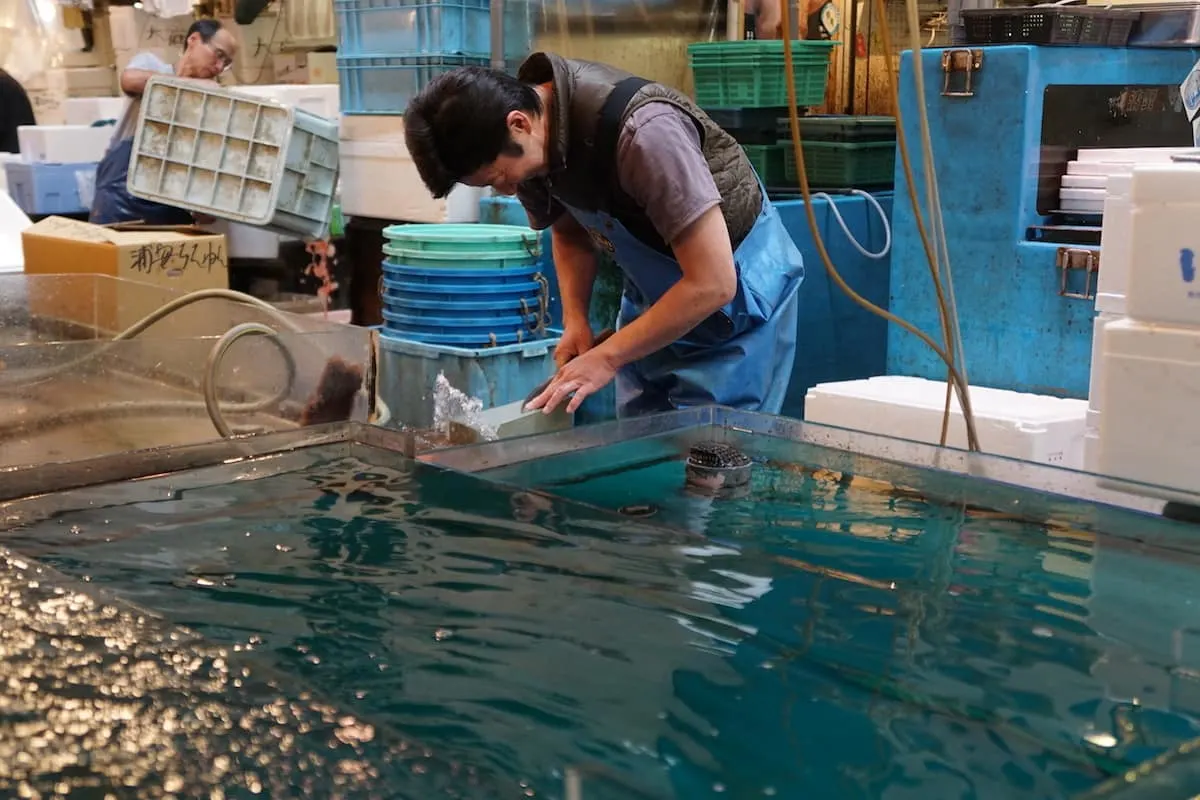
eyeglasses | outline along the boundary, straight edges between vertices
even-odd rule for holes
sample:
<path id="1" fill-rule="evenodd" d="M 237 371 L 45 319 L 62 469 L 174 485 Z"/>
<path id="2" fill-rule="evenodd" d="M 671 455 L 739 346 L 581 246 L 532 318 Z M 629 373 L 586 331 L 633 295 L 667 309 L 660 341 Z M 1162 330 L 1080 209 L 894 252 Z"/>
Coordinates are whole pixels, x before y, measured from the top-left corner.
<path id="1" fill-rule="evenodd" d="M 206 42 L 207 47 L 211 50 L 218 60 L 222 72 L 228 71 L 231 67 L 233 63 L 233 57 L 231 56 L 218 46 L 215 45 L 210 42 Z"/>

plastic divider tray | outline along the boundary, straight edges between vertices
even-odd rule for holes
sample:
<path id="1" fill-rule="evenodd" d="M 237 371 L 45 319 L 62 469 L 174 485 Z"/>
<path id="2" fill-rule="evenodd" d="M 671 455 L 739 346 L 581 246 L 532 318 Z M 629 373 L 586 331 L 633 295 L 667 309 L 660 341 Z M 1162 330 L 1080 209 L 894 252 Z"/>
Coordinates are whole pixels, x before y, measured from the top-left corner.
<path id="1" fill-rule="evenodd" d="M 451 2 L 412 2 L 408 0 L 334 0 L 340 34 L 339 53 L 342 57 L 378 56 L 457 55 L 491 58 L 490 0 L 455 0 Z M 533 33 L 532 16 L 526 2 L 511 3 L 506 0 L 504 7 L 504 42 L 507 59 L 523 58 L 532 49 Z"/>
<path id="2" fill-rule="evenodd" d="M 785 74 L 783 44 L 781 40 L 744 41 L 692 43 L 688 45 L 689 60 L 694 79 L 696 103 L 703 108 L 768 108 L 787 107 L 789 103 Z M 796 105 L 801 106 L 816 106 L 824 103 L 832 48 L 838 43 L 824 40 L 792 41 Z"/>
<path id="3" fill-rule="evenodd" d="M 135 196 L 212 216 L 310 238 L 325 238 L 329 229 L 339 168 L 337 123 L 269 100 L 166 76 L 155 76 L 146 84 L 129 168 L 128 189 Z"/>

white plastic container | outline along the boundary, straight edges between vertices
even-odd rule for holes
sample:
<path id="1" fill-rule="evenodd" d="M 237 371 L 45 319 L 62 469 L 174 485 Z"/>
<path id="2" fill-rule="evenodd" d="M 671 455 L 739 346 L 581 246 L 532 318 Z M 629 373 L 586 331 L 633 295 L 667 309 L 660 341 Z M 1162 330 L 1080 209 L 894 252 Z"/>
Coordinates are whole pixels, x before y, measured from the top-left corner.
<path id="1" fill-rule="evenodd" d="M 31 225 L 31 221 L 10 196 L 4 191 L 0 191 L 0 273 L 22 272 L 24 268 L 23 249 L 21 234 Z"/>
<path id="2" fill-rule="evenodd" d="M 340 121 L 342 170 L 341 201 L 343 213 L 349 215 L 415 222 L 439 223 L 446 222 L 458 223 L 479 222 L 479 201 L 487 190 L 458 184 L 446 199 L 434 200 L 425 187 L 405 146 L 402 117 L 345 115 Z"/>
<path id="3" fill-rule="evenodd" d="M 113 136 L 113 128 L 109 126 L 93 127 L 89 125 L 43 125 L 39 126 L 19 126 L 18 136 L 22 159 L 34 163 L 75 163 L 98 162 L 102 159 Z"/>
<path id="4" fill-rule="evenodd" d="M 1132 173 L 1130 195 L 1132 209 L 1129 245 L 1137 266 L 1129 270 L 1125 309 L 1130 318 L 1166 324 L 1200 325 L 1200 237 L 1200 164 L 1180 163 L 1173 164 L 1139 165 Z"/>
<path id="5" fill-rule="evenodd" d="M 122 117 L 128 101 L 126 97 L 90 97 L 86 98 L 68 98 L 63 105 L 65 120 L 66 125 L 90 125 L 96 122 L 110 120 L 119 121 Z M 110 127 L 110 136 L 112 131 Z"/>
<path id="6" fill-rule="evenodd" d="M 228 220 L 312 238 L 324 238 L 328 231 L 339 174 L 337 124 L 305 111 L 230 90 L 208 87 L 171 76 L 155 76 L 149 81 L 144 94 L 129 168 L 128 189 L 136 196 Z"/>
<path id="7" fill-rule="evenodd" d="M 1156 324 L 1121 318 L 1106 325 L 1103 343 L 1104 378 L 1101 391 L 1099 471 L 1105 475 L 1149 484 L 1189 495 L 1200 495 L 1200 471 L 1197 467 L 1200 450 L 1200 414 L 1195 413 L 1200 394 L 1200 328 Z M 1171 499 L 1171 491 L 1149 491 L 1153 496 Z"/>
<path id="8" fill-rule="evenodd" d="M 265 98 L 290 107 L 302 109 L 312 114 L 336 122 L 340 115 L 338 86 L 334 84 L 314 85 L 286 84 L 275 84 L 271 85 L 242 85 L 233 88 L 238 93 Z"/>
<path id="9" fill-rule="evenodd" d="M 808 391 L 805 401 L 805 421 L 937 445 L 940 434 L 945 395 L 945 383 L 904 376 L 885 376 L 867 379 L 817 385 Z M 1087 402 L 978 387 L 971 388 L 971 398 L 981 449 L 986 453 L 1080 470 L 1083 463 L 1083 445 Z M 956 396 L 951 400 L 951 416 L 947 446 L 965 449 L 968 441 Z"/>

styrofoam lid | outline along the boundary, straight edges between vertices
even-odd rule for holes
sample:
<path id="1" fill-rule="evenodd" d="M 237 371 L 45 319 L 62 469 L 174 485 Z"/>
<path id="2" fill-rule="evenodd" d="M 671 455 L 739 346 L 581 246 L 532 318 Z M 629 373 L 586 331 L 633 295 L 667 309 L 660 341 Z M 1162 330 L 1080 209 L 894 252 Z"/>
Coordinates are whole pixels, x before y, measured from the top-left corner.
<path id="1" fill-rule="evenodd" d="M 1122 318 L 1109 323 L 1104 329 L 1103 353 L 1107 355 L 1200 365 L 1200 328 L 1195 327 L 1163 325 Z M 1157 387 L 1162 391 L 1167 391 L 1166 387 Z"/>
<path id="2" fill-rule="evenodd" d="M 1073 161 L 1068 163 L 1067 175 L 1097 175 L 1109 177 L 1116 175 L 1122 175 L 1131 172 L 1136 162 L 1131 161 L 1123 162 L 1083 162 Z"/>
<path id="3" fill-rule="evenodd" d="M 1088 401 L 1030 394 L 982 387 L 971 387 L 970 394 L 972 409 L 976 418 L 983 419 L 1011 421 L 1036 425 L 1066 420 L 1077 420 L 1085 418 Z M 905 376 L 880 376 L 866 379 L 820 384 L 809 390 L 809 395 L 822 394 L 833 397 L 862 399 L 940 412 L 945 408 L 945 382 Z M 951 402 L 951 413 L 960 413 L 957 395 L 953 394 Z"/>
<path id="4" fill-rule="evenodd" d="M 1123 162 L 1130 161 L 1139 163 L 1156 162 L 1171 162 L 1171 155 L 1197 153 L 1197 147 L 1135 147 L 1133 148 L 1081 148 L 1078 152 L 1077 160 L 1081 162 Z"/>
<path id="5" fill-rule="evenodd" d="M 1169 164 L 1140 165 L 1134 169 L 1131 177 L 1130 200 L 1136 205 L 1191 203 L 1200 202 L 1200 164 L 1188 163 L 1173 163 Z"/>

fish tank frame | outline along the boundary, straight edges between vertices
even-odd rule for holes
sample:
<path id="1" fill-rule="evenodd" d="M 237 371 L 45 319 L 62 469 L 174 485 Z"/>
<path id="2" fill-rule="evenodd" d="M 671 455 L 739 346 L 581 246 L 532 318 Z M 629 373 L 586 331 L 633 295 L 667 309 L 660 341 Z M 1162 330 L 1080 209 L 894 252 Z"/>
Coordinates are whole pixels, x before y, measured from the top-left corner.
<path id="1" fill-rule="evenodd" d="M 1162 501 L 1107 487 L 1104 477 L 1043 465 L 714 406 L 678 411 L 472 445 L 429 450 L 419 431 L 396 430 L 358 422 L 335 423 L 193 444 L 154 448 L 32 467 L 0 467 L 0 529 L 75 507 L 71 491 L 234 463 L 265 470 L 283 454 L 342 444 L 350 455 L 359 447 L 394 453 L 398 461 L 413 460 L 483 477 L 519 490 L 554 495 L 538 485 L 596 463 L 605 448 L 640 441 L 637 458 L 684 458 L 692 444 L 712 440 L 745 448 L 752 457 L 769 441 L 772 460 L 868 478 L 923 493 L 935 502 L 981 506 L 1035 520 L 1046 520 L 1158 547 L 1197 552 L 1195 526 L 1162 517 Z"/>

